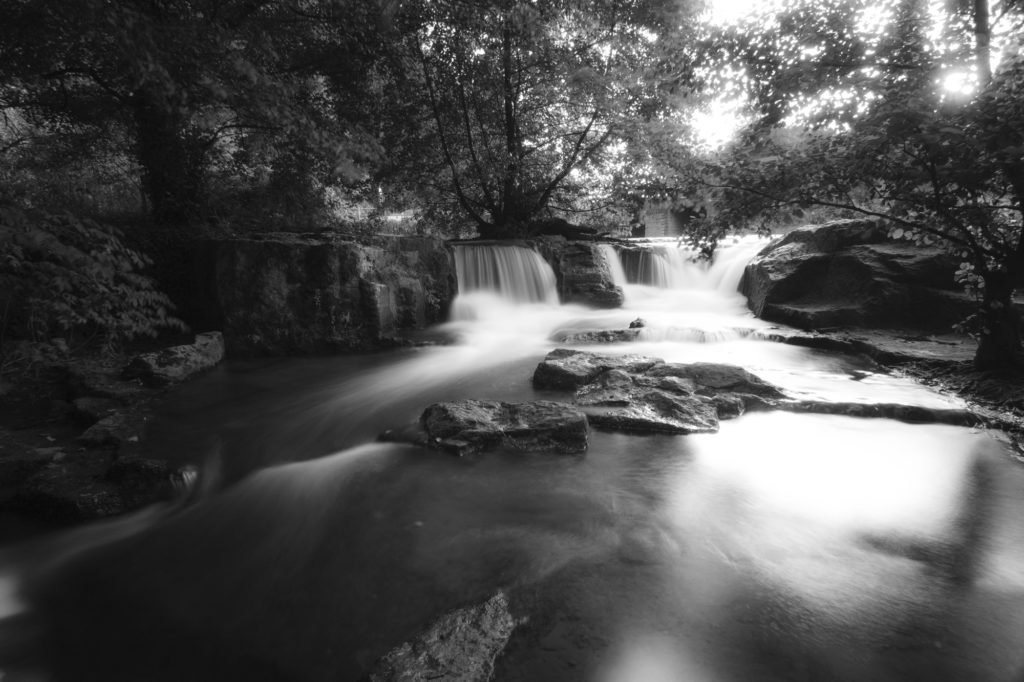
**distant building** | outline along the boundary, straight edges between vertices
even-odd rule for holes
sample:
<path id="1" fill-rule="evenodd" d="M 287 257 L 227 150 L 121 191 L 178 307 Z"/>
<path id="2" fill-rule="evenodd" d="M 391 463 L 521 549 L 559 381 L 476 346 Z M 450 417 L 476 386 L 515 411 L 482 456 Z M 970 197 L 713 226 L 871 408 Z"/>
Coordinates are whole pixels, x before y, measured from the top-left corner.
<path id="1" fill-rule="evenodd" d="M 664 202 L 650 202 L 644 207 L 642 216 L 643 234 L 636 234 L 632 236 L 657 237 L 677 237 L 683 234 L 687 225 L 696 220 L 707 216 L 707 211 L 704 206 L 695 204 L 687 206 L 682 202 Z"/>

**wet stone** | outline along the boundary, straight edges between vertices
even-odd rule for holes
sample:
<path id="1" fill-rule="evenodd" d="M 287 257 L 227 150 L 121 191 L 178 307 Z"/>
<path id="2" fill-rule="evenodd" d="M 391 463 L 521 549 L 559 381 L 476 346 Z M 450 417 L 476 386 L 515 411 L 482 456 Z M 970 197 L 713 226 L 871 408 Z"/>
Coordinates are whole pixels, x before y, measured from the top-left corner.
<path id="1" fill-rule="evenodd" d="M 519 403 L 473 400 L 462 400 L 431 405 L 423 413 L 420 420 L 420 435 L 410 438 L 407 432 L 388 439 L 412 440 L 428 447 L 444 450 L 460 455 L 467 455 L 498 448 L 566 453 L 583 453 L 588 446 L 588 426 L 586 417 L 580 409 L 570 404 L 550 401 L 538 401 Z"/>
<path id="2" fill-rule="evenodd" d="M 642 373 L 655 366 L 664 363 L 661 359 L 632 354 L 620 355 L 604 355 L 568 349 L 555 349 L 549 353 L 537 367 L 533 376 L 533 384 L 538 389 L 573 390 L 590 383 L 606 370 L 617 369 L 632 373 Z"/>

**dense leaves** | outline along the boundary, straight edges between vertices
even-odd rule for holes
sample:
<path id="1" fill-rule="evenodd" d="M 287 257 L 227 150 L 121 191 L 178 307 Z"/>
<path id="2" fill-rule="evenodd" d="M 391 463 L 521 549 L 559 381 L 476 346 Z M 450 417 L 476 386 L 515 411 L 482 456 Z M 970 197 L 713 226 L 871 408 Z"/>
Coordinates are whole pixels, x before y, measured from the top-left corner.
<path id="1" fill-rule="evenodd" d="M 68 351 L 71 344 L 96 338 L 108 346 L 116 346 L 139 336 L 154 336 L 160 329 L 183 330 L 185 325 L 170 315 L 171 303 L 141 271 L 148 262 L 144 256 L 126 247 L 115 229 L 90 220 L 81 220 L 70 214 L 55 214 L 39 211 L 28 212 L 7 203 L 0 205 L 0 302 L 3 314 L 0 324 L 0 360 L 29 359 L 43 351 Z M 26 343 L 12 343 L 12 338 Z"/>
<path id="2" fill-rule="evenodd" d="M 810 206 L 888 219 L 895 237 L 943 245 L 964 259 L 959 278 L 979 296 L 979 311 L 971 328 L 981 339 L 976 364 L 985 369 L 1019 362 L 1020 336 L 1011 299 L 1024 274 L 1024 146 L 1024 59 L 1010 45 L 990 80 L 981 82 L 970 99 L 940 88 L 946 73 L 957 68 L 967 71 L 978 58 L 972 46 L 976 25 L 972 15 L 940 15 L 942 31 L 937 33 L 927 3 L 910 0 L 891 4 L 886 30 L 871 37 L 860 35 L 840 11 L 835 21 L 825 21 L 827 44 L 848 46 L 840 51 L 860 58 L 845 69 L 847 97 L 834 97 L 838 71 L 831 62 L 814 71 L 786 50 L 780 50 L 770 81 L 779 84 L 768 94 L 759 91 L 752 101 L 761 113 L 739 142 L 713 157 L 662 154 L 680 182 L 710 195 L 718 207 L 718 227 L 739 221 L 801 216 Z M 777 43 L 753 33 L 747 54 L 756 54 Z M 816 93 L 815 107 L 796 116 L 811 94 Z"/>

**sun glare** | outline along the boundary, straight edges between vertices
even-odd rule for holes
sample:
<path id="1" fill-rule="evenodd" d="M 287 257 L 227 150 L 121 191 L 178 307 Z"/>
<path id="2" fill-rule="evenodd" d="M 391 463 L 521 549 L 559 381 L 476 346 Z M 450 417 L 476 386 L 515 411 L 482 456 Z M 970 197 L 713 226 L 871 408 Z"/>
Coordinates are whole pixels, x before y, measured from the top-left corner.
<path id="1" fill-rule="evenodd" d="M 712 150 L 719 149 L 731 140 L 743 125 L 747 122 L 743 114 L 743 102 L 738 99 L 720 99 L 712 100 L 709 106 L 692 114 L 689 121 L 690 126 L 699 146 Z"/>

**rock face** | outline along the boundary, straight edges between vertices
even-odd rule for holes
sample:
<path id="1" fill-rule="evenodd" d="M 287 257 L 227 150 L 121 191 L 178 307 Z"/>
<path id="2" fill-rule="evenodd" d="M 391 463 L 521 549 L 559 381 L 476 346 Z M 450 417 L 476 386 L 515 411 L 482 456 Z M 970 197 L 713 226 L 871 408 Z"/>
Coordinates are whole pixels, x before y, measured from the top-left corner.
<path id="1" fill-rule="evenodd" d="M 955 260 L 937 247 L 918 246 L 909 242 L 887 239 L 887 229 L 874 220 L 846 220 L 796 229 L 762 250 L 746 268 L 739 288 L 748 298 L 748 305 L 758 317 L 806 329 L 855 326 L 868 327 L 913 327 L 921 329 L 947 330 L 973 310 L 973 302 L 955 286 L 953 275 L 957 267 Z"/>
<path id="2" fill-rule="evenodd" d="M 567 241 L 559 237 L 548 237 L 531 240 L 530 246 L 539 252 L 551 265 L 556 275 L 560 300 L 564 303 L 578 303 L 598 308 L 620 308 L 624 300 L 624 291 L 613 281 L 611 265 L 598 243 L 590 241 Z"/>
<path id="3" fill-rule="evenodd" d="M 302 235 L 286 233 L 272 233 L 257 237 L 207 241 L 194 258 L 208 292 L 209 305 L 202 316 L 209 326 L 223 330 L 228 353 L 246 355 L 323 353 L 372 349 L 399 344 L 408 333 L 444 320 L 456 286 L 452 257 L 443 240 L 415 237 L 370 237 L 357 242 L 338 235 Z"/>
<path id="4" fill-rule="evenodd" d="M 407 441 L 459 455 L 469 455 L 496 448 L 505 448 L 535 451 L 550 451 L 562 453 L 580 453 L 586 450 L 588 443 L 588 426 L 586 417 L 579 409 L 569 404 L 550 401 L 539 401 L 516 403 L 476 400 L 462 400 L 429 405 L 421 416 L 418 428 L 409 431 L 384 434 L 386 440 Z"/>
<path id="5" fill-rule="evenodd" d="M 124 371 L 125 378 L 140 378 L 150 386 L 163 386 L 180 382 L 198 373 L 214 367 L 224 358 L 224 340 L 221 332 L 209 332 L 196 335 L 194 343 L 176 346 L 136 356 L 129 362 Z"/>
<path id="6" fill-rule="evenodd" d="M 499 593 L 483 604 L 456 610 L 444 615 L 428 627 L 423 633 L 391 650 L 378 661 L 366 679 L 370 682 L 486 682 L 492 678 L 495 659 L 504 649 L 516 625 L 510 612 L 507 599 L 503 593 Z"/>

